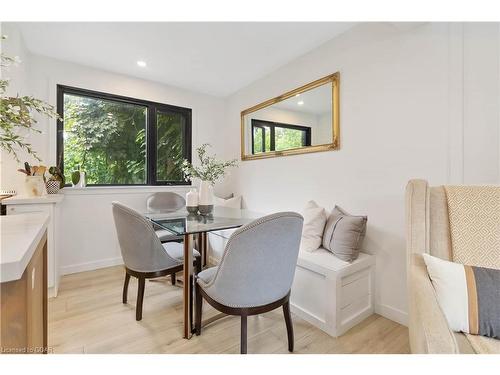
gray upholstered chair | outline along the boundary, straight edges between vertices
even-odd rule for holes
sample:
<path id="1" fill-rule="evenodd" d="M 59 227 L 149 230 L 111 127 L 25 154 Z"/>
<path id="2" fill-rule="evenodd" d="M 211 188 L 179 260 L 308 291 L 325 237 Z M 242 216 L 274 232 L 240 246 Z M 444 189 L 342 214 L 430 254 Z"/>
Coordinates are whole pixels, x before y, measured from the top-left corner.
<path id="1" fill-rule="evenodd" d="M 147 202 L 147 208 L 148 212 L 173 212 L 178 210 L 184 207 L 186 203 L 185 199 L 177 193 L 171 192 L 157 192 L 148 197 Z M 154 227 L 156 234 L 160 239 L 161 242 L 181 242 L 183 238 L 182 236 L 178 236 L 167 230 L 155 225 Z"/>
<path id="2" fill-rule="evenodd" d="M 139 213 L 131 208 L 117 202 L 112 202 L 112 210 L 122 256 L 125 264 L 125 278 L 123 290 L 123 303 L 127 303 L 127 294 L 130 277 L 133 276 L 138 279 L 138 293 L 136 307 L 136 320 L 142 320 L 142 309 L 145 285 L 145 279 L 154 278 L 169 275 L 173 275 L 183 269 L 183 256 L 184 250 L 182 244 L 174 242 L 162 244 L 156 235 L 151 222 L 145 218 Z M 201 272 L 201 258 L 200 254 L 197 250 L 193 250 L 193 254 L 195 266 L 195 273 Z"/>
<path id="3" fill-rule="evenodd" d="M 291 353 L 294 345 L 293 330 L 289 305 L 289 297 L 297 261 L 303 223 L 303 219 L 301 215 L 291 212 L 283 212 L 266 216 L 242 227 L 233 233 L 226 246 L 219 265 L 205 270 L 199 273 L 196 278 L 196 315 L 195 320 L 196 334 L 201 335 L 202 304 L 203 298 L 216 309 L 226 314 L 241 316 L 241 353 L 245 354 L 247 350 L 247 316 L 259 314 L 270 311 L 282 306 L 288 335 L 288 348 Z"/>

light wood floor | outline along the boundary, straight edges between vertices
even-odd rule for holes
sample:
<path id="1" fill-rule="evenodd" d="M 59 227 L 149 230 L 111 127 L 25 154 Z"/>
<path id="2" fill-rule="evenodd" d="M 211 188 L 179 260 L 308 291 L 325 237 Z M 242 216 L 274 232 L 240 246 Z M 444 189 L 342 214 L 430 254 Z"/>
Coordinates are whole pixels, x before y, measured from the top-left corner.
<path id="1" fill-rule="evenodd" d="M 143 318 L 141 322 L 135 321 L 135 306 L 137 282 L 133 277 L 130 282 L 128 304 L 122 304 L 121 299 L 124 272 L 122 266 L 117 266 L 93 271 L 64 276 L 61 281 L 58 297 L 49 300 L 49 345 L 55 353 L 239 353 L 239 342 L 240 324 L 239 317 L 225 317 L 205 327 L 199 337 L 195 336 L 190 340 L 182 340 L 182 290 L 165 279 L 147 281 L 144 301 Z M 337 339 L 333 338 L 297 317 L 293 316 L 295 335 L 295 353 L 409 353 L 408 328 L 377 315 L 373 315 Z M 286 331 L 281 309 L 272 312 L 248 318 L 248 353 L 287 353 Z M 216 313 L 204 302 L 204 318 Z"/>

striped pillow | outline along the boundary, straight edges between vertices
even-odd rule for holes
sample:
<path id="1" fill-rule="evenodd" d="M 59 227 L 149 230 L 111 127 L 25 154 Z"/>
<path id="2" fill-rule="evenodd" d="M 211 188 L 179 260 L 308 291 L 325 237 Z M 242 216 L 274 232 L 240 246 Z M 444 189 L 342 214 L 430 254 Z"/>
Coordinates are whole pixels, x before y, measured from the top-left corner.
<path id="1" fill-rule="evenodd" d="M 500 270 L 495 269 L 471 266 L 446 261 L 427 254 L 422 254 L 425 262 L 437 296 L 438 302 L 445 315 L 450 327 L 453 331 L 485 336 L 500 339 Z"/>

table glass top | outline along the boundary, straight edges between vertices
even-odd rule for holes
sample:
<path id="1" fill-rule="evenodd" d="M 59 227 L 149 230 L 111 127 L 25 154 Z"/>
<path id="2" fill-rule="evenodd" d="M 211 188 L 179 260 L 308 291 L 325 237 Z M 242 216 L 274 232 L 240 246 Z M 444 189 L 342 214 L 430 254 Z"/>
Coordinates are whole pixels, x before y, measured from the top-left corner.
<path id="1" fill-rule="evenodd" d="M 248 223 L 263 216 L 262 214 L 244 209 L 237 209 L 215 206 L 212 214 L 205 216 L 198 214 L 191 214 L 187 212 L 185 208 L 172 212 L 152 211 L 144 213 L 144 216 L 159 226 L 177 235 L 192 234 L 196 233 L 236 228 Z"/>

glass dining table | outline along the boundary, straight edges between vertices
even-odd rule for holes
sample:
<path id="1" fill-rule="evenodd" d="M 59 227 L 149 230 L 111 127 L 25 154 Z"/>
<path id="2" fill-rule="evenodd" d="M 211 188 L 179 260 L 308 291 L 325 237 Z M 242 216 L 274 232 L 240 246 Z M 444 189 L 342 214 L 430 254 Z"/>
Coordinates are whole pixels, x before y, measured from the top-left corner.
<path id="1" fill-rule="evenodd" d="M 201 253 L 202 259 L 202 263 L 205 267 L 207 256 L 207 232 L 217 231 L 240 227 L 257 219 L 265 215 L 250 210 L 221 207 L 216 206 L 210 215 L 192 214 L 188 213 L 185 207 L 175 212 L 157 211 L 149 211 L 144 213 L 144 216 L 159 227 L 168 231 L 177 236 L 183 236 L 184 240 L 183 279 L 183 334 L 186 339 L 191 338 L 193 330 L 193 319 L 192 315 L 193 309 L 192 291 L 194 287 L 193 268 L 193 251 L 195 239 L 197 243 L 197 250 Z"/>

